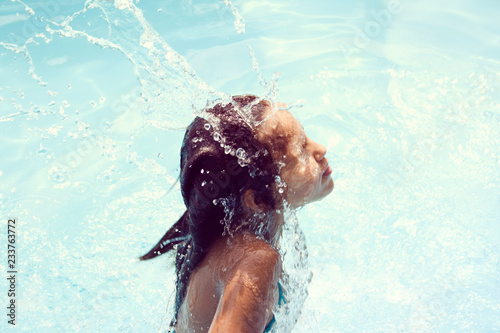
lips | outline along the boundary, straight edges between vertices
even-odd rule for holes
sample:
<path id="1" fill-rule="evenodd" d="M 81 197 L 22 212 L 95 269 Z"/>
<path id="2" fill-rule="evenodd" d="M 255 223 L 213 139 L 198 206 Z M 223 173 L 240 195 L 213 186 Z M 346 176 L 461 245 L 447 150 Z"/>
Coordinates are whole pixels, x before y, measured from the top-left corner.
<path id="1" fill-rule="evenodd" d="M 329 164 L 327 162 L 327 166 L 325 170 L 326 171 L 324 171 L 322 176 L 324 177 L 329 176 L 332 172 L 332 170 Z"/>

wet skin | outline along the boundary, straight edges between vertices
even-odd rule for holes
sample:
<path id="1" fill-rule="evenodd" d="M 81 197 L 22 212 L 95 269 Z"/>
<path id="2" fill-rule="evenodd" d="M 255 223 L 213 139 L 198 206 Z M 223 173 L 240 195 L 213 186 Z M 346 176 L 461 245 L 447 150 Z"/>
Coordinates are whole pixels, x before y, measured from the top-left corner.
<path id="1" fill-rule="evenodd" d="M 308 138 L 300 122 L 287 110 L 275 110 L 268 108 L 269 119 L 259 127 L 261 127 L 257 133 L 257 138 L 262 142 L 270 142 L 271 148 L 271 154 L 275 162 L 283 163 L 280 172 L 280 176 L 282 180 L 286 185 L 284 197 L 291 206 L 296 208 L 321 199 L 333 191 L 334 185 L 333 179 L 331 177 L 331 169 L 325 156 L 326 152 L 326 148 L 322 145 Z"/>
<path id="2" fill-rule="evenodd" d="M 281 274 L 282 264 L 276 247 L 284 220 L 283 215 L 255 203 L 252 191 L 247 191 L 241 198 L 247 207 L 249 215 L 259 211 L 272 215 L 274 224 L 270 239 L 264 240 L 252 234 L 240 233 L 228 239 L 228 236 L 222 237 L 214 243 L 203 260 L 191 275 L 186 296 L 179 312 L 176 333 L 189 332 L 255 332 L 262 333 L 273 317 L 272 309 L 278 299 L 277 283 Z M 323 198 L 333 191 L 334 185 L 331 175 L 331 170 L 325 157 L 326 151 L 325 147 L 309 139 L 300 123 L 287 110 L 276 110 L 268 107 L 264 122 L 256 128 L 256 137 L 259 141 L 267 143 L 270 147 L 273 160 L 281 165 L 280 177 L 286 185 L 280 195 L 276 187 L 277 197 L 282 196 L 292 207 L 296 208 Z"/>

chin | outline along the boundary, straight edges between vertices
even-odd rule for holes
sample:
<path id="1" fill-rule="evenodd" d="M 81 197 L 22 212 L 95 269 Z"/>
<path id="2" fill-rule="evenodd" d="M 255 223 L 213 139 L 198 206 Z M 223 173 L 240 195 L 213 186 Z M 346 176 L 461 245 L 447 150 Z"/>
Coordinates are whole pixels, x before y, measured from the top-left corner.
<path id="1" fill-rule="evenodd" d="M 323 191 L 319 197 L 318 199 L 314 200 L 315 201 L 321 200 L 322 199 L 329 195 L 333 190 L 334 188 L 334 183 L 333 179 L 330 178 L 327 185 L 325 187 Z"/>
<path id="2" fill-rule="evenodd" d="M 328 190 L 329 188 L 328 194 L 332 192 L 334 188 L 334 183 L 333 179 L 330 179 L 330 181 L 328 185 Z M 330 184 L 331 182 L 331 186 Z"/>
<path id="3" fill-rule="evenodd" d="M 329 183 L 328 183 L 326 188 L 325 191 L 325 195 L 324 195 L 325 197 L 331 193 L 333 191 L 334 187 L 334 183 L 333 179 L 330 179 Z"/>

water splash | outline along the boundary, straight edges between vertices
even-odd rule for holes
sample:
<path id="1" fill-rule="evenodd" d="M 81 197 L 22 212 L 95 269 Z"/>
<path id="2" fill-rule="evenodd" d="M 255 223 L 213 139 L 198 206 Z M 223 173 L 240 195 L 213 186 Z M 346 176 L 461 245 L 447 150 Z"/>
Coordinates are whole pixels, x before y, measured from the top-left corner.
<path id="1" fill-rule="evenodd" d="M 238 34 L 244 34 L 245 32 L 245 21 L 243 17 L 240 14 L 237 8 L 232 4 L 230 0 L 224 0 L 224 1 L 226 5 L 231 11 L 235 17 L 235 19 L 234 26 Z"/>
<path id="2" fill-rule="evenodd" d="M 188 110 L 192 108 L 199 110 L 211 99 L 218 98 L 220 94 L 201 81 L 186 60 L 172 49 L 146 20 L 141 10 L 131 1 L 110 1 L 88 0 L 85 4 L 85 8 L 69 17 L 60 23 L 52 20 L 47 20 L 52 24 L 45 29 L 52 35 L 57 34 L 62 37 L 77 38 L 85 38 L 89 42 L 103 48 L 107 48 L 118 51 L 124 55 L 134 66 L 134 70 L 141 87 L 140 94 L 145 107 L 142 112 L 147 123 L 164 129 L 173 129 L 185 126 L 189 123 L 192 117 L 188 112 L 179 113 L 178 110 Z M 75 28 L 71 25 L 91 10 L 99 10 L 107 25 L 108 31 L 105 37 L 94 36 L 82 29 Z M 127 21 L 127 25 L 117 23 Z"/>
<path id="3" fill-rule="evenodd" d="M 296 212 L 289 204 L 285 202 L 284 217 L 285 221 L 279 246 L 282 257 L 283 267 L 282 284 L 285 290 L 286 304 L 279 307 L 274 310 L 276 316 L 277 332 L 291 332 L 301 314 L 306 299 L 308 295 L 308 286 L 312 278 L 312 273 L 309 268 L 308 261 L 308 251 L 305 236 L 298 224 Z"/>
<path id="4" fill-rule="evenodd" d="M 280 72 L 275 72 L 272 77 L 271 81 L 268 83 L 265 79 L 260 69 L 259 64 L 252 47 L 249 45 L 247 45 L 252 62 L 252 66 L 258 77 L 258 81 L 261 86 L 265 89 L 265 93 L 262 99 L 266 99 L 271 103 L 274 108 L 278 108 L 279 98 L 279 94 L 278 81 L 281 76 Z"/>

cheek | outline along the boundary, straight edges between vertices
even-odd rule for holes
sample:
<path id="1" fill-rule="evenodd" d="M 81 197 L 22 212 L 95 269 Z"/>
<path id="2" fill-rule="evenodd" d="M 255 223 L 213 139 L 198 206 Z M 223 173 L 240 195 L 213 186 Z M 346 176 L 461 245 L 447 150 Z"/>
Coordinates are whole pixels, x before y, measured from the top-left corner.
<path id="1" fill-rule="evenodd" d="M 304 156 L 295 156 L 284 162 L 283 161 L 284 168 L 281 169 L 281 178 L 287 182 L 288 187 L 294 187 L 305 186 L 307 187 L 312 186 L 319 181 L 321 177 L 317 162 L 310 155 Z"/>
<path id="2" fill-rule="evenodd" d="M 310 193 L 316 185 L 319 180 L 317 174 L 317 170 L 309 165 L 300 163 L 301 164 L 296 165 L 294 169 L 290 171 L 287 178 L 289 183 L 287 185 L 289 189 L 292 189 L 297 192 L 301 192 L 305 194 Z"/>
<path id="3" fill-rule="evenodd" d="M 313 182 L 315 181 L 319 181 L 321 177 L 321 171 L 319 168 L 318 164 L 315 159 L 310 156 L 306 159 L 305 159 L 303 165 L 302 163 L 303 169 L 303 173 L 305 177 L 309 179 L 309 181 Z"/>

